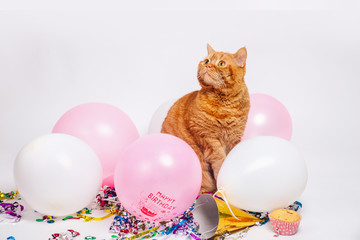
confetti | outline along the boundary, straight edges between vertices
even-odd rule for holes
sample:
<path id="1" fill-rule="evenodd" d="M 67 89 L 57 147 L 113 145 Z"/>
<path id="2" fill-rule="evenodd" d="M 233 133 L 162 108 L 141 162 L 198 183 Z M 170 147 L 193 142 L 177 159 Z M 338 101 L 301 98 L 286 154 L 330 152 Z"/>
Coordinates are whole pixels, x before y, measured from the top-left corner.
<path id="1" fill-rule="evenodd" d="M 198 223 L 194 220 L 192 212 L 195 202 L 189 209 L 179 216 L 169 221 L 164 221 L 156 224 L 149 221 L 144 221 L 139 219 L 125 210 L 118 200 L 115 190 L 116 189 L 104 186 L 96 197 L 93 203 L 86 208 L 72 215 L 62 218 L 63 221 L 74 219 L 82 219 L 86 222 L 95 220 L 97 221 L 105 219 L 111 216 L 115 216 L 109 228 L 110 239 L 119 240 L 151 239 L 158 237 L 174 235 L 187 237 L 187 239 L 201 240 L 200 234 L 198 232 L 199 227 Z M 51 240 L 72 240 L 81 234 L 73 230 L 69 230 L 64 233 L 54 233 L 50 239 Z M 217 237 L 217 239 L 224 240 L 244 239 L 247 235 L 249 227 L 238 232 Z M 263 220 L 260 225 L 264 224 L 269 220 L 268 213 L 247 212 L 250 214 Z M 53 223 L 56 219 L 51 216 L 43 216 L 42 219 L 37 219 L 35 221 Z M 95 217 L 91 216 L 93 210 L 102 210 L 108 214 L 102 217 Z M 302 208 L 302 204 L 299 202 L 295 202 L 287 208 L 297 211 Z M 87 235 L 89 236 L 84 237 L 85 240 L 96 240 L 95 236 Z M 22 211 L 23 207 L 20 205 L 14 208 Z M 17 196 L 17 191 L 11 196 Z M 10 199 L 10 194 L 5 196 Z M 11 237 L 9 240 L 13 240 Z"/>
<path id="2" fill-rule="evenodd" d="M 197 233 L 198 229 L 198 224 L 194 221 L 192 213 L 193 206 L 190 209 L 183 214 L 175 218 L 170 221 L 163 221 L 156 225 L 156 224 L 149 221 L 142 221 L 133 216 L 129 213 L 123 209 L 120 210 L 120 214 L 114 218 L 114 220 L 109 230 L 112 233 L 118 233 L 118 239 L 127 239 L 132 240 L 140 238 L 142 239 L 155 237 L 157 235 L 166 235 L 175 234 L 187 236 L 197 240 L 201 239 Z M 127 238 L 126 235 L 129 234 L 133 234 L 133 236 Z"/>
<path id="3" fill-rule="evenodd" d="M 93 207 L 95 208 L 85 208 L 82 210 L 77 212 L 75 216 L 67 216 L 61 220 L 65 221 L 71 219 L 82 219 L 86 222 L 91 221 L 100 221 L 105 219 L 114 215 L 119 211 L 118 206 L 119 208 L 118 202 L 116 199 L 115 201 L 116 195 L 113 188 L 106 187 L 105 190 L 101 190 L 101 193 L 97 196 L 95 201 L 96 205 L 98 205 Z M 93 210 L 98 208 L 97 206 L 100 206 L 100 210 L 101 209 L 108 213 L 108 214 L 102 217 L 95 217 L 89 216 L 87 215 L 91 215 Z M 44 215 L 41 219 L 36 219 L 37 222 L 41 222 L 54 223 L 56 218 L 52 216 L 48 216 Z"/>
<path id="4" fill-rule="evenodd" d="M 61 220 L 65 221 L 69 219 L 80 219 L 80 217 L 68 216 L 67 216 Z"/>
<path id="5" fill-rule="evenodd" d="M 100 208 L 106 211 L 113 209 L 117 209 L 116 215 L 109 229 L 109 233 L 117 234 L 110 237 L 117 240 L 122 239 L 130 239 L 128 240 L 152 238 L 158 235 L 168 235 L 173 234 L 186 235 L 194 239 L 199 240 L 200 238 L 197 232 L 199 226 L 195 222 L 192 216 L 192 212 L 193 206 L 183 214 L 169 221 L 161 222 L 157 224 L 149 221 L 143 221 L 132 215 L 123 208 L 117 198 L 115 190 L 116 189 L 105 186 L 96 197 L 96 202 Z"/>
<path id="6" fill-rule="evenodd" d="M 42 219 L 36 219 L 37 222 L 41 222 L 54 223 L 56 218 L 52 216 L 50 216 L 44 215 Z"/>
<path id="7" fill-rule="evenodd" d="M 20 221 L 22 216 L 20 214 L 24 209 L 24 207 L 17 202 L 10 203 L 6 203 L 2 202 L 1 204 L 0 202 L 0 222 L 15 223 L 19 222 Z"/>
<path id="8" fill-rule="evenodd" d="M 3 200 L 13 199 L 19 195 L 17 194 L 19 194 L 17 190 L 13 191 L 12 191 L 8 193 L 5 193 L 0 191 L 0 203 L 4 201 Z"/>
<path id="9" fill-rule="evenodd" d="M 143 221 L 138 219 L 125 210 L 117 200 L 115 192 L 109 188 L 103 190 L 103 193 L 97 196 L 97 200 L 100 204 L 102 208 L 107 208 L 116 206 L 118 212 L 113 221 L 109 229 L 110 233 L 114 233 L 118 235 L 111 235 L 112 239 L 121 240 L 126 239 L 131 240 L 152 238 L 158 236 L 163 236 L 175 234 L 177 235 L 188 236 L 188 239 L 202 240 L 198 231 L 199 227 L 193 217 L 192 212 L 194 205 L 188 210 L 181 215 L 169 221 L 161 222 L 157 224 L 147 221 Z M 249 227 L 238 232 L 221 236 L 217 239 L 232 240 L 246 238 Z M 269 221 L 268 214 L 267 212 L 247 212 L 250 214 L 263 220 L 259 225 L 262 225 Z M 288 207 L 298 210 L 302 206 L 300 202 L 296 202 Z M 112 194 L 106 194 L 108 190 Z M 111 198 L 110 202 L 107 198 Z"/>
<path id="10" fill-rule="evenodd" d="M 302 204 L 300 202 L 296 201 L 295 202 L 286 208 L 287 209 L 296 211 L 300 211 L 302 208 Z"/>
<path id="11" fill-rule="evenodd" d="M 85 240 L 94 240 L 97 238 L 93 236 L 87 236 L 86 235 Z"/>
<path id="12" fill-rule="evenodd" d="M 48 239 L 51 240 L 72 240 L 80 235 L 80 233 L 75 231 L 71 229 L 68 230 L 64 233 L 56 233 L 52 234 L 52 236 Z"/>

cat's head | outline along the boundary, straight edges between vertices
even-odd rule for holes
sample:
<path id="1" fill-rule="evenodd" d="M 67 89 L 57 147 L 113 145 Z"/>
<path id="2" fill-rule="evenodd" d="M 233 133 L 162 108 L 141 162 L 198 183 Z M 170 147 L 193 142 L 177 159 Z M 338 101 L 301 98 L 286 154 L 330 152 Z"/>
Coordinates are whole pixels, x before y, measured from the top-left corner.
<path id="1" fill-rule="evenodd" d="M 197 74 L 200 85 L 204 89 L 226 92 L 239 89 L 244 84 L 244 77 L 246 70 L 246 64 L 247 52 L 245 47 L 241 48 L 234 54 L 222 52 L 218 52 L 214 51 L 212 47 L 208 43 L 207 48 L 208 52 L 208 56 L 203 60 L 199 62 L 198 69 L 198 74 Z"/>

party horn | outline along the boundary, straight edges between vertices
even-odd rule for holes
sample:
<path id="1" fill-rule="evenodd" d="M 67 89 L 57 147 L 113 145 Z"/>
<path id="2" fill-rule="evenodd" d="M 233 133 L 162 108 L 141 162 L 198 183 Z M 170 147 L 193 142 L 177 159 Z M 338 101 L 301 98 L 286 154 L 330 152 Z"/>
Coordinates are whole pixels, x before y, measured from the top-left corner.
<path id="1" fill-rule="evenodd" d="M 215 197 L 209 194 L 202 194 L 198 198 L 194 207 L 193 214 L 194 220 L 199 224 L 199 228 L 198 232 L 202 235 L 200 237 L 203 239 L 231 234 L 239 231 L 247 227 L 252 226 L 259 222 L 259 224 L 262 220 L 251 215 L 228 204 L 222 200 Z"/>

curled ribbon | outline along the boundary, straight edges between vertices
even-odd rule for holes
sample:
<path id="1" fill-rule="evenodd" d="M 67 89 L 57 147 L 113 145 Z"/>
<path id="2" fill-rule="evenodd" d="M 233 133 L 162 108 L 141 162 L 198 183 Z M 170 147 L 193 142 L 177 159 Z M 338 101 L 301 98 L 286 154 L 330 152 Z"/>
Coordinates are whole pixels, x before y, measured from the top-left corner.
<path id="1" fill-rule="evenodd" d="M 84 214 L 89 213 L 89 211 L 87 210 L 83 210 L 77 213 L 77 215 L 79 218 L 83 218 L 85 222 L 94 220 L 95 221 L 100 221 L 105 219 L 115 214 L 120 210 L 112 208 L 110 209 L 106 209 L 105 211 L 109 213 L 109 214 L 102 217 L 94 217 L 83 215 Z"/>
<path id="2" fill-rule="evenodd" d="M 20 221 L 21 217 L 22 217 L 19 213 L 23 211 L 24 209 L 24 207 L 17 202 L 13 202 L 15 203 L 0 203 L 0 217 L 1 215 L 3 219 L 0 219 L 0 222 L 3 221 L 17 222 Z"/>
<path id="3" fill-rule="evenodd" d="M 136 239 L 150 233 L 154 233 L 152 234 L 156 235 L 156 232 L 155 231 L 160 227 L 158 226 L 153 228 L 152 228 L 148 230 L 144 231 L 129 238 L 127 239 L 131 240 Z"/>

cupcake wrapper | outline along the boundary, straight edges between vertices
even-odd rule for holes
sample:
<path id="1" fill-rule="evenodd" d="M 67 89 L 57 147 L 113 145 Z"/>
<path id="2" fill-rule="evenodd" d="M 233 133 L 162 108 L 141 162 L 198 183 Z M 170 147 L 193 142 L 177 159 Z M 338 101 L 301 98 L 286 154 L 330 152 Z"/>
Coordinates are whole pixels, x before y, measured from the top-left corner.
<path id="1" fill-rule="evenodd" d="M 282 235 L 294 235 L 297 231 L 299 227 L 300 223 L 300 220 L 296 222 L 290 223 L 278 220 L 270 217 L 270 221 L 273 229 L 277 234 Z"/>

